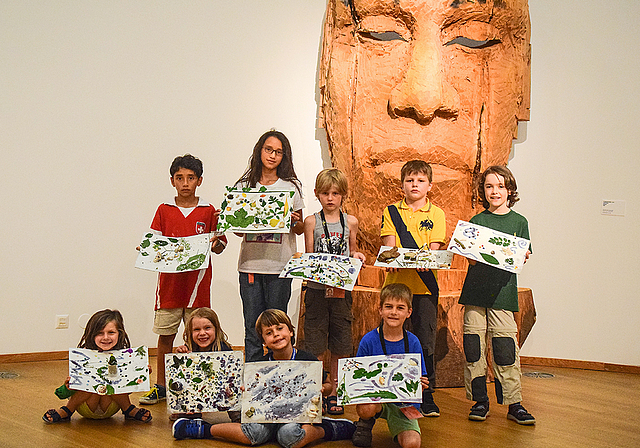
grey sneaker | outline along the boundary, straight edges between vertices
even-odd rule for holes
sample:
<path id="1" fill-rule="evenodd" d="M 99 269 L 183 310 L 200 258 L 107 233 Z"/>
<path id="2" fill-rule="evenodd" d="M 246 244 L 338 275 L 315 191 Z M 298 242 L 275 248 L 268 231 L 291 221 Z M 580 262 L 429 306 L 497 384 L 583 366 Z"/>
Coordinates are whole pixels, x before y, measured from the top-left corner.
<path id="1" fill-rule="evenodd" d="M 352 442 L 355 446 L 362 447 L 371 447 L 372 443 L 372 429 L 374 425 L 376 420 L 375 418 L 365 419 L 360 418 L 356 423 L 356 428 L 353 434 L 352 438 Z"/>
<path id="2" fill-rule="evenodd" d="M 524 425 L 534 425 L 536 421 L 534 417 L 526 411 L 526 409 L 519 403 L 509 405 L 509 410 L 507 416 L 508 419 L 514 421 L 519 424 Z"/>
<path id="3" fill-rule="evenodd" d="M 485 421 L 489 413 L 489 402 L 477 402 L 471 408 L 469 416 L 469 420 L 480 421 Z"/>

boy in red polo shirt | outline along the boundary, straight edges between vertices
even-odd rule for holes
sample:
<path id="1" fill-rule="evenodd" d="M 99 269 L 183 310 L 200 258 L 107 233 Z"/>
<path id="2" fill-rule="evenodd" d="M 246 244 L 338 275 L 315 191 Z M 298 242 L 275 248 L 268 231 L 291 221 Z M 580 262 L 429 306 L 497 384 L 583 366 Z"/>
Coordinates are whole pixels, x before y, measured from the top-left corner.
<path id="1" fill-rule="evenodd" d="M 211 262 L 206 269 L 176 273 L 159 273 L 156 293 L 153 332 L 159 335 L 157 353 L 157 377 L 155 386 L 139 400 L 140 404 L 155 404 L 166 398 L 164 355 L 172 351 L 173 343 L 181 322 L 186 320 L 194 309 L 202 307 L 210 307 L 210 287 L 212 276 Z M 161 204 L 157 210 L 151 226 L 152 230 L 164 236 L 183 237 L 214 232 L 217 226 L 217 217 L 219 212 L 215 207 L 196 196 L 196 188 L 201 185 L 203 168 L 201 160 L 189 154 L 175 158 L 170 168 L 172 186 L 176 188 L 177 194 L 173 201 Z M 226 236 L 214 236 L 211 241 L 213 253 L 220 254 L 227 245 Z"/>

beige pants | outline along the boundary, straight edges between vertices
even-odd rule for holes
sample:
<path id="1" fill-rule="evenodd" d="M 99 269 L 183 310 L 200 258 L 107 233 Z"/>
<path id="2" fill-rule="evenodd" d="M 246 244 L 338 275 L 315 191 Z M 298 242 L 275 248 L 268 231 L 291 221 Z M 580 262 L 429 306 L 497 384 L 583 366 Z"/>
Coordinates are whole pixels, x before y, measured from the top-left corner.
<path id="1" fill-rule="evenodd" d="M 464 348 L 466 360 L 464 375 L 467 398 L 474 401 L 488 401 L 486 381 L 487 367 L 487 343 L 491 341 L 492 365 L 495 380 L 496 395 L 498 403 L 508 405 L 521 401 L 521 375 L 517 337 L 517 327 L 512 311 L 484 308 L 465 304 L 464 313 Z"/>

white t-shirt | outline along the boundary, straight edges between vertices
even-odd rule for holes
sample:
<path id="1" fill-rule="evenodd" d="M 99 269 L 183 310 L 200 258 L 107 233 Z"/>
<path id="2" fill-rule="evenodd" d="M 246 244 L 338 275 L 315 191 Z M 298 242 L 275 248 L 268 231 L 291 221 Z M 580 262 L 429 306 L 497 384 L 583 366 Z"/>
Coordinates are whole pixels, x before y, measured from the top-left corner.
<path id="1" fill-rule="evenodd" d="M 239 256 L 238 271 L 245 273 L 268 274 L 279 274 L 293 254 L 297 251 L 296 236 L 293 232 L 283 234 L 270 234 L 266 233 L 256 234 L 244 234 Z M 303 210 L 304 206 L 303 199 L 293 182 L 278 179 L 273 185 L 264 185 L 267 190 L 289 190 L 294 189 L 293 206 L 293 211 Z M 236 184 L 235 188 L 241 188 L 246 185 Z M 262 188 L 262 184 L 258 182 L 255 188 Z"/>

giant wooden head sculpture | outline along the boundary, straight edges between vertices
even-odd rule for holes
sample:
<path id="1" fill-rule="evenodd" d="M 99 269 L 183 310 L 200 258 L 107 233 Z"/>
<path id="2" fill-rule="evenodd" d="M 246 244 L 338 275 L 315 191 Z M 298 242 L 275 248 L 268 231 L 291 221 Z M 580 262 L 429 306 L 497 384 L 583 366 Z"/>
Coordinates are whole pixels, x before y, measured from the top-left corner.
<path id="1" fill-rule="evenodd" d="M 372 255 L 380 244 L 379 229 L 383 206 L 401 198 L 400 168 L 408 160 L 421 159 L 431 164 L 434 172 L 434 185 L 429 198 L 445 210 L 449 235 L 458 219 L 468 219 L 478 211 L 472 188 L 475 179 L 487 166 L 507 163 L 519 121 L 529 119 L 530 64 L 530 26 L 527 0 L 329 0 L 324 31 L 320 76 L 322 124 L 326 130 L 333 164 L 347 175 L 351 188 L 344 207 L 361 221 L 360 248 Z"/>

